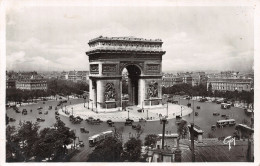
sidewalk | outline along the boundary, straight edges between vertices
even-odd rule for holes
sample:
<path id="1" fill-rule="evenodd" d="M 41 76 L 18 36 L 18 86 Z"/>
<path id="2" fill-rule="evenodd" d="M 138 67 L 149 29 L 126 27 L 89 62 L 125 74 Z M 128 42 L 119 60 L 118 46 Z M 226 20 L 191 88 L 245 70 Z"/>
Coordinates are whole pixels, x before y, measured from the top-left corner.
<path id="1" fill-rule="evenodd" d="M 72 110 L 74 116 L 79 116 L 85 120 L 86 119 L 90 117 L 92 117 L 96 119 L 100 119 L 103 121 L 111 120 L 115 122 L 124 122 L 126 121 L 124 120 L 128 118 L 128 110 L 129 112 L 129 118 L 134 120 L 136 122 L 138 122 L 140 118 L 146 119 L 147 121 L 159 121 L 160 119 L 159 115 L 161 114 L 161 116 L 166 116 L 167 114 L 167 110 L 166 106 L 164 106 L 160 108 L 156 108 L 144 109 L 144 112 L 139 112 L 136 110 L 141 109 L 135 106 L 129 107 L 128 106 L 127 111 L 122 111 L 103 113 L 97 113 L 86 107 L 84 108 L 84 103 L 80 103 L 82 104 L 70 105 L 66 107 L 66 111 L 69 112 L 69 115 L 65 114 L 64 109 L 63 107 L 63 112 L 60 108 L 59 112 L 61 115 L 69 117 L 71 114 L 72 116 Z M 166 119 L 172 119 L 176 117 L 176 115 L 181 115 L 181 111 L 182 112 L 182 116 L 185 116 L 192 113 L 192 109 L 187 107 L 188 106 L 182 106 L 174 104 L 169 104 L 168 107 L 168 118 Z M 148 117 L 149 120 L 147 120 L 147 117 Z"/>

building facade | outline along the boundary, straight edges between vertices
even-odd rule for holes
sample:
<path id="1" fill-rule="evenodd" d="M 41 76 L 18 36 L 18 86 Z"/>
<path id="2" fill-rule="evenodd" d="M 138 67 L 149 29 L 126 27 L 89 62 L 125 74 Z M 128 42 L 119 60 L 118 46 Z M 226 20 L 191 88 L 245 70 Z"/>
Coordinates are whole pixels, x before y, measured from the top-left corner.
<path id="1" fill-rule="evenodd" d="M 210 83 L 212 87 L 212 91 L 216 91 L 214 90 L 221 91 L 236 91 L 234 90 L 241 91 L 251 91 L 253 87 L 253 80 L 251 79 L 244 79 L 220 78 L 212 78 L 208 80 L 207 84 L 207 88 L 209 88 Z"/>

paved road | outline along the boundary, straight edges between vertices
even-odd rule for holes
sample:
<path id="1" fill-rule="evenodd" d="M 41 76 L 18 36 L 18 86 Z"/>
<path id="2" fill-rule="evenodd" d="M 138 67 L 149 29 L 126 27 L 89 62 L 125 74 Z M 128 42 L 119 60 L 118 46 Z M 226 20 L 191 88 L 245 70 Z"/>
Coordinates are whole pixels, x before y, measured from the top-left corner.
<path id="1" fill-rule="evenodd" d="M 222 110 L 219 104 L 211 103 L 202 103 L 195 101 L 194 103 L 194 107 L 197 112 L 199 112 L 199 116 L 195 116 L 195 124 L 201 127 L 202 130 L 204 130 L 204 137 L 206 137 L 208 133 L 211 133 L 210 127 L 215 124 L 217 120 L 221 119 L 220 115 L 218 117 L 211 115 L 215 112 L 220 112 L 220 114 L 228 114 L 232 118 L 236 119 L 236 123 L 241 123 L 244 118 L 250 123 L 250 118 L 245 115 L 242 109 L 233 107 L 229 110 Z M 91 150 L 88 145 L 88 137 L 101 132 L 108 130 L 112 130 L 115 128 L 109 127 L 106 123 L 102 123 L 99 125 L 92 125 L 88 124 L 84 121 L 80 124 L 73 124 L 69 121 L 68 117 L 60 116 L 62 121 L 70 128 L 74 130 L 81 141 L 82 139 L 85 144 L 85 147 L 81 148 L 79 153 L 70 160 L 73 161 L 87 161 L 87 155 Z M 14 122 L 11 122 L 10 125 L 19 126 L 19 121 L 30 121 L 35 122 L 37 117 L 41 117 L 45 119 L 45 122 L 40 122 L 40 128 L 49 127 L 53 125 L 56 122 L 54 114 L 54 109 L 48 111 L 48 115 L 39 115 L 37 109 L 38 107 L 42 106 L 44 111 L 48 110 L 48 106 L 51 105 L 54 107 L 57 105 L 58 101 L 48 101 L 44 105 L 41 101 L 38 104 L 23 106 L 19 108 L 20 112 L 25 107 L 28 111 L 28 115 L 21 115 L 21 113 L 17 114 L 13 109 L 6 109 L 8 117 L 13 117 L 18 121 Z M 157 134 L 162 132 L 162 126 L 159 121 L 150 121 L 152 122 L 140 123 L 143 129 L 143 134 L 140 136 L 143 141 L 146 134 Z M 114 125 L 123 131 L 123 142 L 127 141 L 129 137 L 136 135 L 136 131 L 131 128 L 131 126 L 124 126 L 125 123 L 119 122 Z M 213 133 L 216 137 L 233 135 L 234 127 L 226 127 L 228 128 L 219 129 L 214 132 Z M 177 128 L 175 123 L 175 119 L 171 119 L 166 126 L 166 131 L 173 133 L 177 131 Z M 76 104 L 83 103 L 83 99 L 74 99 L 69 101 L 67 104 Z M 89 130 L 89 134 L 84 134 L 79 131 L 80 127 L 84 127 Z M 192 115 L 183 117 L 185 119 L 189 122 L 192 122 Z M 181 99 L 181 105 L 187 105 L 188 101 Z M 200 105 L 201 109 L 197 110 L 196 106 Z M 32 113 L 28 110 L 32 109 L 34 111 Z M 193 102 L 191 102 L 192 106 L 193 108 Z M 133 123 L 137 124 L 138 122 Z"/>

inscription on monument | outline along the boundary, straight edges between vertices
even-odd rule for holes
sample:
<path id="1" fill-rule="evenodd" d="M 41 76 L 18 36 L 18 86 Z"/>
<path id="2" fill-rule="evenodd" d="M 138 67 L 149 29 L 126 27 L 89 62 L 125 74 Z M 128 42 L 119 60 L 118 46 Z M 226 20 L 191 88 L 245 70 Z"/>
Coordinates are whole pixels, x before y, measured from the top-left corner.
<path id="1" fill-rule="evenodd" d="M 159 73 L 160 71 L 160 65 L 158 64 L 148 64 L 147 63 L 146 68 L 147 73 Z"/>
<path id="2" fill-rule="evenodd" d="M 102 73 L 115 73 L 117 70 L 117 64 L 103 64 L 102 67 Z"/>
<path id="3" fill-rule="evenodd" d="M 93 74 L 98 74 L 99 72 L 99 65 L 97 64 L 90 64 L 90 73 Z"/>

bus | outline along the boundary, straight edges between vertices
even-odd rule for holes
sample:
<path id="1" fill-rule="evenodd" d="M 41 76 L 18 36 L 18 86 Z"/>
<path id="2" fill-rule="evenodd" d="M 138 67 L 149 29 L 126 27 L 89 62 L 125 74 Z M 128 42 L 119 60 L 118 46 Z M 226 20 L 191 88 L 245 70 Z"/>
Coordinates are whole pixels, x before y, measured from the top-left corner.
<path id="1" fill-rule="evenodd" d="M 111 130 L 103 132 L 102 132 L 98 134 L 94 135 L 90 137 L 89 137 L 88 141 L 89 139 L 89 147 L 94 147 L 97 143 L 102 141 L 103 140 L 108 137 L 112 137 L 113 135 L 113 131 Z"/>
<path id="2" fill-rule="evenodd" d="M 224 120 L 220 120 L 216 122 L 216 126 L 219 127 L 231 126 L 236 124 L 235 120 L 233 119 L 226 119 Z"/>

